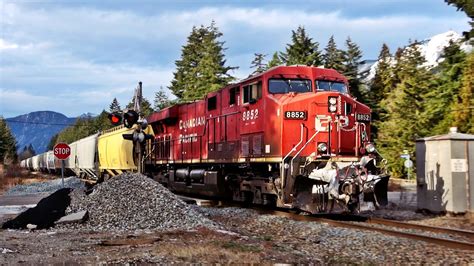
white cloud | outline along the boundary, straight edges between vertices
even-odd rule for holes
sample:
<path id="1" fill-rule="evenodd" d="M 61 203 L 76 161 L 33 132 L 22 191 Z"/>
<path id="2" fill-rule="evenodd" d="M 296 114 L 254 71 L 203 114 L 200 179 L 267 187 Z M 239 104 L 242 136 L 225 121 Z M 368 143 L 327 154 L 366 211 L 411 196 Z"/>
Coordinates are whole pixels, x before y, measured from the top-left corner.
<path id="1" fill-rule="evenodd" d="M 8 116 L 46 108 L 51 105 L 51 99 L 64 105 L 61 111 L 69 115 L 77 115 L 87 112 L 97 112 L 108 105 L 115 96 L 123 105 L 128 102 L 138 81 L 143 81 L 145 96 L 152 100 L 154 92 L 161 86 L 167 86 L 172 78 L 174 62 L 180 55 L 180 51 L 193 25 L 208 24 L 213 19 L 224 34 L 223 39 L 226 43 L 228 64 L 241 67 L 233 74 L 242 79 L 250 73 L 249 67 L 254 52 L 266 53 L 270 59 L 274 51 L 282 51 L 290 40 L 291 31 L 300 25 L 304 26 L 311 37 L 320 43 L 320 49 L 324 48 L 330 36 L 334 35 L 340 46 L 348 35 L 360 45 L 366 57 L 375 58 L 383 42 L 388 43 L 392 49 L 406 44 L 409 39 L 422 39 L 450 29 L 460 31 L 467 28 L 467 18 L 458 15 L 450 17 L 420 15 L 388 15 L 372 17 L 347 17 L 337 10 L 331 12 L 311 11 L 296 7 L 290 10 L 279 7 L 249 8 L 227 6 L 219 7 L 204 7 L 193 10 L 158 10 L 154 13 L 140 14 L 130 10 L 109 10 L 87 7 L 51 5 L 41 8 L 7 2 L 0 5 L 2 36 L 0 40 L 0 94 L 2 105 L 0 111 Z M 18 104 L 11 100 L 25 98 L 28 104 Z"/>
<path id="2" fill-rule="evenodd" d="M 10 43 L 0 38 L 0 51 L 2 50 L 13 49 L 17 49 L 19 46 L 18 45 L 14 43 Z"/>

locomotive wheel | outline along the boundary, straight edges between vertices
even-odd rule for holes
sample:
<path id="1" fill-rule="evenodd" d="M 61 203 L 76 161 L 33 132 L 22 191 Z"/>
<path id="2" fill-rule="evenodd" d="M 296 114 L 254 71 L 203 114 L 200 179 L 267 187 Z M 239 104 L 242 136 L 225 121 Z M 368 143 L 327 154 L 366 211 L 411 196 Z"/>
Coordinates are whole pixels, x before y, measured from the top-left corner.
<path id="1" fill-rule="evenodd" d="M 253 193 L 249 191 L 242 191 L 241 194 L 241 198 L 244 203 L 251 204 L 253 201 Z"/>
<path id="2" fill-rule="evenodd" d="M 276 205 L 276 195 L 268 194 L 263 194 L 263 204 L 264 206 L 275 207 Z"/>
<path id="3" fill-rule="evenodd" d="M 359 213 L 360 211 L 360 205 L 358 200 L 350 202 L 347 205 L 347 207 L 350 213 L 354 214 L 355 213 Z"/>

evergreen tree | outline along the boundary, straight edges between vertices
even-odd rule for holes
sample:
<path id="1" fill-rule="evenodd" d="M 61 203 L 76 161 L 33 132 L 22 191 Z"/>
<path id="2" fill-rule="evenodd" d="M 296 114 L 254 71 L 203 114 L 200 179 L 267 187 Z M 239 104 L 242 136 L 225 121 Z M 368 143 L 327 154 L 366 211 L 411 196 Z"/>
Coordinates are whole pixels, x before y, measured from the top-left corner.
<path id="1" fill-rule="evenodd" d="M 53 135 L 50 140 L 47 147 L 48 150 L 52 150 L 57 143 L 58 143 L 57 141 L 59 134 L 58 132 L 57 134 Z"/>
<path id="2" fill-rule="evenodd" d="M 425 110 L 424 117 L 426 118 L 431 129 L 430 133 L 434 135 L 447 133 L 450 127 L 455 125 L 454 120 L 457 113 L 461 104 L 459 94 L 459 88 L 461 88 L 463 67 L 465 62 L 465 53 L 461 51 L 459 44 L 451 41 L 449 46 L 443 49 L 443 57 L 444 61 L 439 64 L 436 71 L 437 73 L 436 84 L 433 89 L 427 94 L 427 98 L 425 102 Z M 462 125 L 460 125 L 463 130 L 468 130 Z"/>
<path id="3" fill-rule="evenodd" d="M 119 112 L 121 111 L 121 109 L 120 105 L 117 100 L 115 97 L 109 107 L 109 109 L 110 113 Z"/>
<path id="4" fill-rule="evenodd" d="M 281 60 L 278 52 L 275 52 L 272 57 L 272 59 L 268 62 L 267 67 L 268 70 L 269 68 L 281 65 L 283 65 L 283 62 Z"/>
<path id="5" fill-rule="evenodd" d="M 27 149 L 30 153 L 31 151 L 32 156 L 31 157 L 36 155 L 36 152 L 33 146 L 31 145 L 33 144 L 29 144 Z"/>
<path id="6" fill-rule="evenodd" d="M 348 80 L 351 93 L 353 95 L 361 101 L 364 101 L 362 92 L 361 83 L 358 76 L 358 68 L 360 64 L 362 56 L 362 52 L 357 44 L 352 41 L 349 36 L 346 40 L 346 47 L 347 49 L 343 58 L 344 69 L 342 73 L 345 75 Z"/>
<path id="7" fill-rule="evenodd" d="M 395 86 L 401 82 L 400 72 L 401 74 L 402 72 L 402 62 L 403 62 L 402 58 L 404 51 L 404 49 L 400 48 L 398 48 L 394 56 L 394 63 L 392 67 L 392 70 L 393 74 L 391 80 L 391 87 L 385 89 L 388 89 L 390 92 L 394 90 Z"/>
<path id="8" fill-rule="evenodd" d="M 463 132 L 474 134 L 474 52 L 467 55 L 464 66 L 461 86 L 459 94 L 460 101 L 458 106 L 456 107 L 456 111 L 454 114 L 454 124 Z"/>
<path id="9" fill-rule="evenodd" d="M 108 117 L 109 113 L 104 110 L 96 117 L 82 117 L 77 119 L 74 124 L 64 129 L 56 135 L 52 137 L 48 145 L 48 149 L 53 149 L 54 145 L 60 142 L 71 143 L 78 140 L 97 133 L 114 127 L 110 122 Z"/>
<path id="10" fill-rule="evenodd" d="M 463 33 L 467 40 L 474 38 L 474 0 L 445 0 L 445 2 L 449 5 L 453 5 L 457 8 L 458 12 L 460 10 L 466 13 L 466 15 L 472 20 L 468 23 L 472 26 L 471 27 L 470 31 L 466 32 L 463 32 Z M 474 39 L 472 39 L 470 43 L 474 44 Z"/>
<path id="11" fill-rule="evenodd" d="M 320 53 L 318 50 L 319 45 L 317 42 L 313 42 L 311 38 L 306 34 L 304 27 L 299 26 L 296 31 L 292 31 L 292 43 L 287 45 L 286 52 L 281 54 L 281 60 L 287 65 L 297 65 L 295 64 L 303 65 L 312 66 L 317 66 L 321 64 Z"/>
<path id="12" fill-rule="evenodd" d="M 144 117 L 146 117 L 153 113 L 154 111 L 151 104 L 147 99 L 143 97 L 142 99 L 141 108 L 141 115 Z M 133 108 L 134 104 L 134 100 L 132 97 L 132 99 L 128 105 L 127 106 L 128 110 L 129 109 Z"/>
<path id="13" fill-rule="evenodd" d="M 383 44 L 377 62 L 376 71 L 374 77 L 370 83 L 369 86 L 370 89 L 365 98 L 365 102 L 372 110 L 372 118 L 371 129 L 372 139 L 377 140 L 378 127 L 381 122 L 381 118 L 386 112 L 381 104 L 383 99 L 387 97 L 387 96 L 391 90 L 392 73 L 391 62 L 392 61 L 390 52 L 389 47 L 385 44 Z"/>
<path id="14" fill-rule="evenodd" d="M 392 72 L 391 63 L 392 61 L 390 51 L 387 45 L 384 43 L 379 54 L 376 67 L 376 71 L 374 77 L 370 83 L 370 92 L 367 96 L 366 102 L 374 111 L 380 109 L 380 103 L 388 94 L 391 90 Z"/>
<path id="15" fill-rule="evenodd" d="M 193 27 L 192 31 L 188 38 L 187 44 L 183 46 L 181 59 L 176 61 L 176 70 L 174 73 L 174 77 L 169 88 L 177 97 L 179 101 L 190 101 L 201 98 L 209 92 L 214 91 L 226 85 L 234 79 L 228 72 L 236 67 L 225 66 L 226 61 L 224 57 L 225 48 L 223 47 L 224 43 L 218 40 L 222 35 L 213 21 L 210 26 L 206 27 L 201 24 L 201 28 Z"/>
<path id="16" fill-rule="evenodd" d="M 383 102 L 387 112 L 380 124 L 379 133 L 379 148 L 389 161 L 389 167 L 394 177 L 402 177 L 404 172 L 403 162 L 399 157 L 403 150 L 408 150 L 413 157 L 415 149 L 415 140 L 420 137 L 425 136 L 431 129 L 423 116 L 424 106 L 424 102 L 427 94 L 432 88 L 433 74 L 424 67 L 421 66 L 425 61 L 415 43 L 404 49 L 398 63 L 400 67 L 400 73 L 398 73 L 400 81 Z"/>
<path id="17" fill-rule="evenodd" d="M 172 103 L 169 98 L 164 89 L 161 85 L 160 88 L 155 94 L 154 105 L 154 110 L 157 111 L 161 110 L 171 105 Z"/>
<path id="18" fill-rule="evenodd" d="M 2 116 L 0 116 L 0 163 L 5 164 L 9 164 L 15 161 L 16 161 L 16 140 L 13 135 L 8 125 Z"/>
<path id="19" fill-rule="evenodd" d="M 344 62 L 345 60 L 343 51 L 337 48 L 337 46 L 333 36 L 331 36 L 325 49 L 325 53 L 323 57 L 324 59 L 324 67 L 327 68 L 334 69 L 340 72 L 344 72 Z"/>
<path id="20" fill-rule="evenodd" d="M 192 75 L 193 75 L 193 70 L 197 67 L 202 49 L 202 31 L 203 25 L 200 30 L 194 25 L 190 34 L 187 39 L 187 44 L 182 47 L 181 59 L 175 61 L 176 66 L 176 70 L 174 73 L 174 78 L 171 82 L 171 86 L 169 88 L 178 99 L 182 99 L 184 94 L 184 93 L 195 79 Z"/>
<path id="21" fill-rule="evenodd" d="M 24 146 L 23 150 L 22 151 L 18 156 L 18 160 L 22 160 L 33 157 L 36 153 L 33 148 L 31 144 L 28 146 Z"/>
<path id="22" fill-rule="evenodd" d="M 255 69 L 253 73 L 260 73 L 264 72 L 267 68 L 266 64 L 264 62 L 266 55 L 261 53 L 255 53 L 254 56 L 255 56 L 252 62 L 250 67 L 251 69 Z"/>

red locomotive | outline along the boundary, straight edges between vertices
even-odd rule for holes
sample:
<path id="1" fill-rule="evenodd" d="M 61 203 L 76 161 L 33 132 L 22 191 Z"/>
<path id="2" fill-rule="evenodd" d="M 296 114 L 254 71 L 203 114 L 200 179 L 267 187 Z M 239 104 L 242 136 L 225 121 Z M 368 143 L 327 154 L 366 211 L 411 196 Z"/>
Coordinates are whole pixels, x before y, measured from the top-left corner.
<path id="1" fill-rule="evenodd" d="M 175 105 L 152 114 L 147 119 L 155 134 L 155 138 L 147 142 L 144 161 L 146 171 L 175 192 L 304 210 L 312 213 L 329 211 L 331 201 L 352 211 L 359 205 L 359 195 L 364 194 L 365 200 L 372 201 L 377 205 L 386 203 L 386 188 L 389 176 L 380 175 L 372 160 L 362 160 L 365 167 L 358 167 L 361 157 L 375 151 L 375 147 L 370 142 L 370 128 L 371 110 L 349 94 L 347 79 L 335 70 L 304 66 L 278 66 L 207 95 L 203 100 Z"/>

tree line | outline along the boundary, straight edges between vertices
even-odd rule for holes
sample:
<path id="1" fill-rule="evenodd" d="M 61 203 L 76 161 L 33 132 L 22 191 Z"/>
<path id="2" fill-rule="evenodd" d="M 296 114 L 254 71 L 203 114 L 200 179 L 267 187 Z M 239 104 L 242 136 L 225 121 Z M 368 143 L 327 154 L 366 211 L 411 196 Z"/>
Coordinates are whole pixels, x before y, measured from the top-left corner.
<path id="1" fill-rule="evenodd" d="M 376 143 L 381 153 L 389 162 L 389 167 L 393 176 L 400 177 L 406 174 L 399 154 L 405 149 L 415 158 L 415 139 L 427 136 L 447 133 L 450 126 L 457 126 L 460 132 L 474 133 L 473 109 L 474 71 L 474 53 L 464 53 L 460 48 L 460 42 L 452 42 L 444 49 L 441 63 L 433 68 L 426 66 L 417 41 L 411 42 L 405 47 L 397 49 L 393 55 L 386 44 L 382 45 L 377 61 L 375 77 L 369 82 L 364 82 L 357 72 L 363 55 L 358 45 L 348 36 L 345 41 L 343 49 L 338 48 L 334 36 L 330 37 L 324 49 L 320 50 L 319 43 L 309 36 L 302 25 L 291 32 L 291 42 L 286 45 L 285 50 L 274 52 L 270 60 L 266 62 L 266 54 L 256 53 L 251 65 L 254 74 L 261 72 L 278 65 L 296 65 L 321 66 L 337 70 L 348 78 L 351 94 L 372 108 L 372 138 Z M 207 93 L 218 90 L 236 79 L 229 72 L 238 68 L 226 65 L 224 41 L 220 40 L 223 35 L 214 21 L 208 26 L 194 26 L 181 50 L 181 58 L 175 61 L 176 67 L 169 89 L 177 99 L 170 100 L 162 86 L 156 93 L 153 106 L 145 99 L 143 109 L 146 115 L 175 103 L 186 102 L 202 99 Z M 104 110 L 98 117 L 79 118 L 74 126 L 65 129 L 51 140 L 50 147 L 60 141 L 71 142 L 112 126 L 106 117 L 108 113 Z M 466 13 L 473 20 L 473 8 L 464 0 L 444 0 L 449 4 Z M 115 98 L 109 107 L 109 113 L 121 108 L 118 102 Z M 472 37 L 472 30 L 463 34 L 467 39 Z M 133 106 L 131 101 L 128 106 Z"/>
<path id="2" fill-rule="evenodd" d="M 0 163 L 3 164 L 9 164 L 12 162 L 16 161 L 17 157 L 16 148 L 17 145 L 16 140 L 13 135 L 8 125 L 5 120 L 1 115 L 0 117 Z"/>

